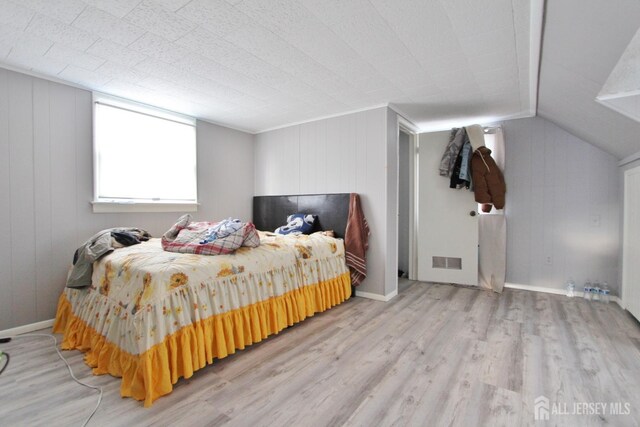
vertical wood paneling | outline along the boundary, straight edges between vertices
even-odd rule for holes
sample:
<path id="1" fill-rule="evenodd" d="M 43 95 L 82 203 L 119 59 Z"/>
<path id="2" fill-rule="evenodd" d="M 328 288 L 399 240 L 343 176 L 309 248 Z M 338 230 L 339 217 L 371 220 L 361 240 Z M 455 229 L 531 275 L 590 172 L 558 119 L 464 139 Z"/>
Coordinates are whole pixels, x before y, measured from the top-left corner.
<path id="1" fill-rule="evenodd" d="M 368 254 L 368 277 L 359 289 L 363 291 L 385 295 L 385 268 L 396 261 L 387 259 L 387 207 L 386 203 L 387 183 L 387 108 L 382 108 L 303 124 L 256 135 L 255 195 L 312 193 L 359 192 L 371 230 L 370 243 Z M 292 163 L 297 154 L 298 163 Z M 391 268 L 395 275 L 396 265 Z"/>
<path id="2" fill-rule="evenodd" d="M 92 154 L 92 116 L 90 92 L 0 69 L 0 235 L 5 236 L 0 243 L 0 330 L 53 318 L 75 248 L 101 229 L 118 226 L 138 226 L 146 229 L 158 237 L 175 222 L 180 213 L 126 214 L 93 214 L 90 205 L 93 195 Z M 198 181 L 201 206 L 195 217 L 210 220 L 231 216 L 247 219 L 251 217 L 251 198 L 254 192 L 254 149 L 253 136 L 214 125 L 198 122 L 198 145 Z M 128 160 L 123 152 L 123 165 L 139 167 L 138 159 Z"/>
<path id="3" fill-rule="evenodd" d="M 90 93 L 85 91 L 75 91 L 74 102 L 75 125 L 74 130 L 75 151 L 76 215 L 76 245 L 79 245 L 96 232 L 96 222 L 93 216 L 90 202 L 93 198 L 93 160 L 92 127 L 92 97 Z"/>
<path id="4" fill-rule="evenodd" d="M 11 246 L 13 265 L 12 271 L 13 311 L 13 317 L 17 322 L 24 324 L 33 322 L 37 317 L 36 310 L 24 310 L 24 307 L 32 306 L 36 293 L 34 230 L 34 168 L 33 159 L 32 78 L 18 74 L 12 74 L 9 79 L 9 126 L 11 201 Z"/>
<path id="5" fill-rule="evenodd" d="M 35 216 L 35 235 L 36 287 L 38 291 L 35 298 L 37 315 L 39 319 L 47 319 L 53 317 L 52 311 L 55 307 L 55 302 L 63 285 L 57 286 L 49 286 L 51 281 L 53 261 L 53 253 L 51 211 L 51 165 L 50 158 L 51 154 L 50 133 L 50 103 L 49 82 L 37 79 L 34 83 L 33 127 L 34 131 L 34 184 Z"/>
<path id="6" fill-rule="evenodd" d="M 12 310 L 12 264 L 11 241 L 11 210 L 10 163 L 9 132 L 9 91 L 8 72 L 0 68 L 0 235 L 5 236 L 5 242 L 0 245 L 0 325 L 10 324 L 13 315 Z"/>
<path id="7" fill-rule="evenodd" d="M 368 135 L 366 130 L 367 128 L 367 116 L 364 114 L 360 114 L 355 116 L 356 136 L 356 145 L 355 150 L 357 154 L 356 162 L 352 166 L 355 170 L 355 191 L 362 194 L 368 190 L 366 177 L 368 164 Z"/>
<path id="8" fill-rule="evenodd" d="M 211 220 L 232 217 L 250 221 L 252 214 L 252 199 L 254 188 L 254 158 L 253 149 L 254 145 L 252 135 L 203 122 L 198 122 L 197 136 L 198 134 L 198 161 L 200 165 L 198 169 L 199 195 L 199 202 L 201 206 L 202 220 Z"/>
<path id="9" fill-rule="evenodd" d="M 344 143 L 343 148 L 344 153 L 343 157 L 342 166 L 347 176 L 347 184 L 350 191 L 356 191 L 357 170 L 354 166 L 359 162 L 357 147 L 357 121 L 352 119 L 348 120 L 345 120 L 345 127 L 343 139 Z"/>
<path id="10" fill-rule="evenodd" d="M 530 226 L 531 218 L 537 210 L 533 209 L 531 198 L 529 197 L 531 186 L 530 178 L 532 169 L 531 154 L 536 148 L 532 142 L 530 127 L 531 122 L 523 121 L 520 126 L 511 126 L 505 130 L 505 151 L 507 158 L 505 166 L 505 174 L 509 174 L 508 186 L 506 200 L 509 215 L 507 222 L 509 229 L 507 241 L 507 260 L 509 264 L 508 273 L 516 277 L 526 277 L 529 281 L 531 264 L 530 260 L 532 235 L 533 231 Z M 513 188 L 520 189 L 519 191 L 512 191 Z"/>
<path id="11" fill-rule="evenodd" d="M 312 126 L 316 122 L 301 124 L 299 128 L 300 135 L 299 144 L 300 164 L 305 166 L 301 167 L 301 171 L 305 171 L 299 175 L 300 189 L 300 194 L 310 194 L 314 192 L 314 185 L 316 181 L 318 171 L 317 166 L 313 160 L 316 156 L 315 152 L 316 144 L 313 143 L 312 139 L 315 133 L 313 130 Z"/>
<path id="12" fill-rule="evenodd" d="M 270 160 L 269 153 L 269 140 L 271 133 L 263 133 L 255 136 L 255 144 L 254 151 L 255 155 L 254 160 L 254 191 L 256 195 L 264 195 L 268 193 L 267 188 L 269 187 L 268 176 L 266 170 Z"/>
<path id="13" fill-rule="evenodd" d="M 327 140 L 327 121 L 315 122 L 315 133 L 313 137 L 313 142 L 316 146 L 314 151 L 316 156 L 312 161 L 317 171 L 315 183 L 313 185 L 313 193 L 320 193 L 324 192 L 324 186 L 327 181 L 328 172 L 327 170 L 329 159 L 333 157 L 325 141 Z M 318 159 L 326 159 L 326 161 L 318 161 Z"/>
<path id="14" fill-rule="evenodd" d="M 62 284 L 66 281 L 67 269 L 72 259 L 73 252 L 78 247 L 76 196 L 77 189 L 76 184 L 76 120 L 75 89 L 67 86 L 50 83 L 50 133 L 51 143 L 50 170 L 51 190 L 51 212 L 53 259 L 52 282 Z"/>
<path id="15" fill-rule="evenodd" d="M 386 222 L 387 207 L 386 202 L 386 125 L 386 109 L 368 110 L 363 113 L 366 117 L 367 162 L 365 190 L 363 194 L 363 207 L 366 211 L 369 223 L 376 224 L 369 239 L 368 266 L 368 276 L 365 291 L 385 295 L 385 267 L 387 262 L 386 253 L 386 237 L 387 233 Z M 369 278 L 374 279 L 369 282 Z"/>
<path id="16" fill-rule="evenodd" d="M 326 169 L 326 175 L 324 187 L 328 193 L 333 193 L 338 192 L 337 188 L 344 188 L 344 182 L 341 175 L 341 159 L 343 150 L 341 145 L 342 129 L 342 121 L 340 116 L 326 122 L 326 139 L 324 144 L 326 148 L 328 156 L 327 161 L 323 162 Z"/>
<path id="17" fill-rule="evenodd" d="M 542 118 L 530 118 L 504 122 L 506 143 L 507 219 L 507 282 L 562 289 L 567 279 L 572 276 L 581 287 L 586 279 L 608 281 L 615 291 L 618 287 L 618 276 L 620 207 L 619 188 L 616 159 L 612 156 L 568 133 Z M 600 225 L 593 224 L 593 216 L 600 216 Z M 551 256 L 551 264 L 547 263 L 547 256 Z"/>

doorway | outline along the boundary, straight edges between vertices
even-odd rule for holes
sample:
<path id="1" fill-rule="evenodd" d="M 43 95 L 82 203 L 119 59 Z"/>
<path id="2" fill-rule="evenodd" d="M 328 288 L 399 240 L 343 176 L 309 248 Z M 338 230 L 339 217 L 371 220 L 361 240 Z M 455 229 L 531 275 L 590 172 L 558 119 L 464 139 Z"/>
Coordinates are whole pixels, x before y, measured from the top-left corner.
<path id="1" fill-rule="evenodd" d="M 439 175 L 440 161 L 449 141 L 451 131 L 439 131 L 441 132 L 420 133 L 419 138 L 419 164 L 417 173 L 419 190 L 418 201 L 418 247 L 417 280 L 430 282 L 451 283 L 478 286 L 478 216 L 476 215 L 477 205 L 472 194 L 466 190 L 451 190 L 449 179 Z"/>
<path id="2" fill-rule="evenodd" d="M 398 193 L 398 276 L 408 278 L 409 276 L 409 259 L 410 237 L 410 216 L 411 208 L 410 204 L 411 194 L 411 159 L 410 135 L 402 130 L 400 130 L 399 137 L 399 159 L 398 164 L 399 182 Z"/>
<path id="3" fill-rule="evenodd" d="M 412 280 L 416 280 L 416 217 L 416 177 L 417 155 L 417 134 L 399 122 L 398 143 L 398 201 L 397 211 L 398 237 L 397 242 L 398 264 L 398 277 Z"/>

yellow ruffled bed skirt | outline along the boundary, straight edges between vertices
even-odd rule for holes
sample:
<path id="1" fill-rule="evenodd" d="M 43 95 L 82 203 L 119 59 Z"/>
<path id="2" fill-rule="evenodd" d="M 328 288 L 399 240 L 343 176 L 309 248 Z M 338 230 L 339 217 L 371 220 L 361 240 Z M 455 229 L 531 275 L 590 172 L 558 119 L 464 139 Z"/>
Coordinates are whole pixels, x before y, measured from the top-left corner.
<path id="1" fill-rule="evenodd" d="M 167 337 L 161 342 L 139 355 L 130 354 L 107 340 L 75 314 L 71 304 L 64 293 L 60 296 L 53 331 L 63 334 L 62 349 L 75 349 L 85 352 L 85 362 L 92 367 L 94 375 L 109 374 L 122 378 L 121 396 L 144 400 L 144 406 L 149 407 L 158 398 L 171 392 L 180 377 L 189 378 L 197 370 L 213 362 L 213 358 L 222 358 L 261 340 L 309 317 L 337 305 L 349 298 L 352 290 L 348 272 L 333 279 L 291 291 L 286 294 L 218 315 L 214 315 L 185 327 Z"/>

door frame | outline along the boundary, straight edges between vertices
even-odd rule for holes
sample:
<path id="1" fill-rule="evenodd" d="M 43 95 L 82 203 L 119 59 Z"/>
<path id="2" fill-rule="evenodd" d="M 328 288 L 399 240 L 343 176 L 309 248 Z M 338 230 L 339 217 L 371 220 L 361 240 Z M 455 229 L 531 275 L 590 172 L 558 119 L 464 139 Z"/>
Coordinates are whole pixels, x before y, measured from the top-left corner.
<path id="1" fill-rule="evenodd" d="M 629 188 L 629 175 L 640 173 L 640 165 L 624 170 L 623 187 L 623 225 L 622 258 L 622 269 L 621 292 L 621 299 L 623 308 L 629 310 L 629 285 L 633 282 L 634 278 L 630 276 L 629 266 L 634 262 L 630 258 L 632 255 L 629 250 L 630 243 L 629 241 L 630 237 L 627 231 L 632 221 L 629 210 L 629 198 L 634 189 Z M 632 313 L 635 317 L 637 314 Z"/>
<path id="2" fill-rule="evenodd" d="M 409 280 L 417 280 L 417 267 L 418 263 L 417 256 L 417 236 L 418 226 L 417 222 L 418 214 L 417 210 L 418 206 L 417 202 L 418 192 L 418 181 L 417 177 L 418 169 L 418 129 L 410 122 L 398 114 L 398 128 L 396 157 L 397 167 L 396 185 L 399 189 L 399 151 L 400 131 L 409 135 L 410 151 L 412 155 L 410 163 L 410 180 L 409 225 L 409 234 L 410 238 L 409 245 L 409 258 L 408 263 L 409 267 L 408 276 Z M 396 220 L 396 235 L 399 235 L 399 224 Z"/>

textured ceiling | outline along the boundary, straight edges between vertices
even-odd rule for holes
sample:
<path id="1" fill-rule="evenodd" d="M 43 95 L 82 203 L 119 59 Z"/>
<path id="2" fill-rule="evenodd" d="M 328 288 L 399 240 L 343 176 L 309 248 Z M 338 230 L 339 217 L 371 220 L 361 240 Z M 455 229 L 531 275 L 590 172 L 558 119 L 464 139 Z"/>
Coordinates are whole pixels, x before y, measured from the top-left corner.
<path id="1" fill-rule="evenodd" d="M 530 2 L 518 0 L 396 0 L 103 0 L 0 0 L 0 63 L 67 81 L 87 88 L 155 105 L 204 119 L 255 132 L 305 120 L 391 103 L 422 127 L 454 120 L 458 123 L 478 117 L 497 118 L 530 113 Z"/>
<path id="2" fill-rule="evenodd" d="M 613 1 L 591 0 L 547 1 L 539 86 L 538 114 L 552 121 L 577 136 L 620 158 L 625 157 L 640 151 L 640 124 L 606 107 L 595 100 L 623 52 L 640 26 L 640 2 L 636 0 L 617 0 Z"/>

